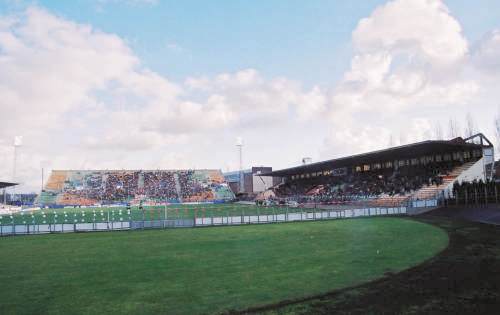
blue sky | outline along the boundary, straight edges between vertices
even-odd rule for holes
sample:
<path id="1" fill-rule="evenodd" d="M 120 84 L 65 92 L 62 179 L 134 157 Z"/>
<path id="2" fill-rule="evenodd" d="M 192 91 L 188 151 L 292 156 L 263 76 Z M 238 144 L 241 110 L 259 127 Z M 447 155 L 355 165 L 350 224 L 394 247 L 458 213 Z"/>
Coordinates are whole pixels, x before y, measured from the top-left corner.
<path id="1" fill-rule="evenodd" d="M 34 3 L 68 19 L 87 24 L 106 32 L 118 34 L 127 41 L 145 65 L 174 80 L 183 80 L 187 77 L 237 71 L 243 68 L 254 68 L 268 76 L 285 76 L 310 84 L 328 85 L 336 82 L 349 65 L 351 54 L 350 40 L 351 33 L 360 19 L 367 16 L 378 6 L 387 2 L 379 0 L 345 1 L 312 0 L 308 1 L 286 0 L 247 1 L 237 0 L 215 1 L 169 1 L 159 0 L 154 3 L 137 0 L 79 0 L 71 1 L 49 0 L 39 1 L 4 1 L 0 9 L 12 12 Z M 478 40 L 488 31 L 500 25 L 500 2 L 493 0 L 456 0 L 445 2 L 451 12 L 461 23 L 466 37 L 473 41 Z"/>
<path id="2" fill-rule="evenodd" d="M 297 165 L 303 157 L 312 157 L 314 161 L 385 148 L 390 142 L 396 145 L 431 139 L 446 139 L 465 134 L 465 116 L 473 117 L 474 129 L 496 139 L 493 120 L 500 111 L 500 1 L 382 0 L 344 1 L 267 1 L 55 0 L 0 0 L 0 111 L 10 113 L 0 117 L 0 165 L 12 165 L 13 150 L 11 143 L 14 136 L 24 135 L 24 145 L 19 151 L 18 181 L 23 182 L 22 191 L 39 187 L 39 169 L 135 169 L 216 168 L 233 171 L 239 165 L 234 143 L 237 136 L 244 138 L 244 166 L 271 166 L 276 169 Z M 461 126 L 458 134 L 448 131 L 450 120 Z M 0 178 L 10 179 L 10 168 L 0 168 Z"/>

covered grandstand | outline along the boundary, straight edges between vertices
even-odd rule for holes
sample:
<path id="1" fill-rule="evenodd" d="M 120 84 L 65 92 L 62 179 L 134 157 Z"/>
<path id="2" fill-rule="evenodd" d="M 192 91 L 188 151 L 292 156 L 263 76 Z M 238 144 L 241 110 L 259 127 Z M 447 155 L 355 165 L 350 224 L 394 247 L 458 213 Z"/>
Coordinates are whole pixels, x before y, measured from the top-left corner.
<path id="1" fill-rule="evenodd" d="M 18 185 L 18 183 L 9 182 L 5 181 L 0 181 L 0 188 L 2 191 L 2 198 L 0 201 L 0 212 L 7 207 L 7 196 L 6 189 L 10 187 L 13 187 Z"/>
<path id="2" fill-rule="evenodd" d="M 137 204 L 142 203 L 151 205 L 158 204 L 186 202 L 220 202 L 234 199 L 234 195 L 225 181 L 220 170 L 53 170 L 46 184 L 37 201 L 41 205 L 86 205 L 84 206 L 124 203 Z"/>
<path id="3" fill-rule="evenodd" d="M 402 203 L 410 200 L 422 200 L 452 193 L 454 182 L 488 181 L 492 179 L 494 171 L 493 145 L 484 135 L 478 134 L 465 139 L 459 138 L 448 140 L 431 140 L 360 154 L 269 172 L 262 175 L 280 178 L 280 184 L 272 188 L 278 198 L 291 199 L 301 202 L 328 203 L 343 203 L 363 201 Z"/>

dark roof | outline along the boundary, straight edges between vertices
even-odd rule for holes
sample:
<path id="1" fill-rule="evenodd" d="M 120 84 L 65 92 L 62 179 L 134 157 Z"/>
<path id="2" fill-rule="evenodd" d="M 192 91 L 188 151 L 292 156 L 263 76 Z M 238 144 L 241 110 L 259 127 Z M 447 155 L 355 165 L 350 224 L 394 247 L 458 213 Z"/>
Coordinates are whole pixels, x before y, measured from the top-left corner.
<path id="1" fill-rule="evenodd" d="M 261 175 L 278 177 L 287 176 L 309 172 L 314 172 L 344 167 L 350 167 L 363 164 L 368 164 L 387 161 L 392 161 L 400 159 L 408 159 L 427 155 L 448 153 L 452 152 L 458 148 L 462 149 L 471 148 L 482 148 L 480 144 L 467 143 L 461 138 L 450 140 L 429 140 L 421 142 L 399 146 L 381 150 L 334 159 L 303 165 L 261 174 Z"/>
<path id="2" fill-rule="evenodd" d="M 0 189 L 3 189 L 4 188 L 18 185 L 18 183 L 2 182 L 0 180 Z"/>

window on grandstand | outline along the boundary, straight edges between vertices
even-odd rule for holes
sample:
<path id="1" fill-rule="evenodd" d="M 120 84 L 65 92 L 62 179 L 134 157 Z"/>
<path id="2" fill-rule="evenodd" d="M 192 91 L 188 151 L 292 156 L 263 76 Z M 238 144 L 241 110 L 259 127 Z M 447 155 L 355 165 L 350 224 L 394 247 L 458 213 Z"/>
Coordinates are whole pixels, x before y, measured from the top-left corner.
<path id="1" fill-rule="evenodd" d="M 356 166 L 355 170 L 357 171 L 355 172 L 361 172 L 362 169 L 361 166 Z"/>
<path id="2" fill-rule="evenodd" d="M 364 165 L 363 168 L 364 171 L 369 171 L 370 169 L 370 165 Z"/>

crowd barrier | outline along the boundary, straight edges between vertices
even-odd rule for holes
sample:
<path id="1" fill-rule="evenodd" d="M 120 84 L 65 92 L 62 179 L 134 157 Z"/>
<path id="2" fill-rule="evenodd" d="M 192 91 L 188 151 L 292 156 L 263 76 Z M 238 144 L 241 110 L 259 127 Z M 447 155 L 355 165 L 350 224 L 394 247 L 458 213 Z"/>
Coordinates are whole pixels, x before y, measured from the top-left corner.
<path id="1" fill-rule="evenodd" d="M 22 224 L 0 225 L 0 236 L 64 233 L 108 231 L 131 230 L 156 229 L 211 226 L 256 224 L 324 220 L 331 220 L 349 218 L 394 215 L 407 215 L 407 207 L 401 206 L 399 207 L 381 207 L 354 209 L 333 210 L 298 208 L 287 208 L 286 213 L 280 213 L 260 215 L 238 215 L 197 217 L 185 219 L 149 220 L 119 221 L 115 221 L 84 223 L 42 224 Z"/>

